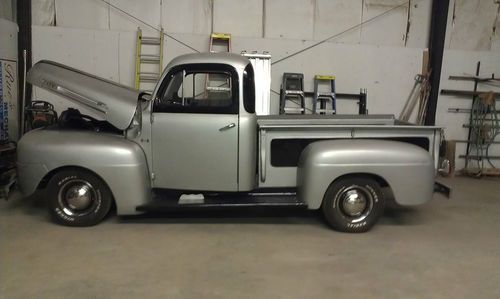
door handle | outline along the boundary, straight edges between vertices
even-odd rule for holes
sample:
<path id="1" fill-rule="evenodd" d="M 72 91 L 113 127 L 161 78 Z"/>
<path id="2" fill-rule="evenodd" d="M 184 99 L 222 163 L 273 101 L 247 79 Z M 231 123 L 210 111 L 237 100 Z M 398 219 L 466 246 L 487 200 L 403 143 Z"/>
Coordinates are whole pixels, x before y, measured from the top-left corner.
<path id="1" fill-rule="evenodd" d="M 235 127 L 236 125 L 235 123 L 231 123 L 219 129 L 219 131 L 224 131 Z"/>

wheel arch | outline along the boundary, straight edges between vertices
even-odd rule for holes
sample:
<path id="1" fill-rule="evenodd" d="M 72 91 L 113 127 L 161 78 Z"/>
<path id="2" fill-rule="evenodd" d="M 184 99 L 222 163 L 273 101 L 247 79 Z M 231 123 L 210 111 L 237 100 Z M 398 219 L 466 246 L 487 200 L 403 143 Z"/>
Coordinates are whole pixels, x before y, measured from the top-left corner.
<path id="1" fill-rule="evenodd" d="M 57 167 L 51 170 L 43 177 L 42 178 L 38 184 L 36 189 L 38 190 L 42 190 L 46 188 L 50 180 L 59 172 L 66 170 L 81 170 L 89 172 L 97 177 L 106 184 L 106 185 L 109 189 L 109 185 L 107 183 L 99 174 L 92 170 L 83 166 L 75 165 L 65 165 L 67 166 L 63 166 Z M 110 190 L 112 195 L 114 195 L 113 194 L 112 190 Z"/>
<path id="2" fill-rule="evenodd" d="M 365 172 L 355 172 L 351 173 L 347 173 L 340 175 L 333 179 L 329 186 L 330 186 L 339 181 L 343 179 L 352 178 L 358 178 L 362 177 L 372 179 L 378 183 L 380 187 L 387 187 L 391 189 L 392 192 L 392 190 L 391 186 L 389 184 L 386 179 L 385 179 L 381 176 L 373 173 Z"/>

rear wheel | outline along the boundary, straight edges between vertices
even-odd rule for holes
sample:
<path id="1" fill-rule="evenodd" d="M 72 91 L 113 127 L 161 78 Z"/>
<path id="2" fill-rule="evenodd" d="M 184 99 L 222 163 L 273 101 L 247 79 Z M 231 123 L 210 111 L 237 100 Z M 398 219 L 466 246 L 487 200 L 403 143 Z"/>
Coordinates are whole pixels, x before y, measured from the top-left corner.
<path id="1" fill-rule="evenodd" d="M 330 185 L 325 194 L 322 205 L 323 213 L 328 223 L 335 229 L 344 232 L 365 232 L 372 228 L 382 214 L 385 206 L 385 200 L 379 184 L 374 180 L 368 177 L 348 177 L 336 181 Z"/>
<path id="2" fill-rule="evenodd" d="M 112 201 L 112 196 L 110 191 L 106 184 L 98 177 L 94 174 L 88 171 L 80 169 L 66 169 L 55 174 L 49 182 L 48 187 L 48 202 L 49 210 L 54 220 L 59 223 L 70 226 L 90 226 L 100 223 L 108 213 L 111 207 Z"/>

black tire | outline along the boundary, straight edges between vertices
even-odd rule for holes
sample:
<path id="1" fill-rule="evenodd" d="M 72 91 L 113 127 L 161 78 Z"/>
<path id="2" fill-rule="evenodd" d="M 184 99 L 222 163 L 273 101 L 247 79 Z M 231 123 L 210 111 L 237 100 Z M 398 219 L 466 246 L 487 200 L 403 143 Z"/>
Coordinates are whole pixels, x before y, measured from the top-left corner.
<path id="1" fill-rule="evenodd" d="M 97 176 L 91 172 L 82 169 L 73 168 L 62 170 L 54 175 L 49 182 L 47 187 L 48 203 L 49 212 L 54 220 L 61 224 L 69 226 L 92 226 L 101 222 L 108 213 L 112 204 L 112 195 L 107 185 Z"/>
<path id="2" fill-rule="evenodd" d="M 383 213 L 385 206 L 385 199 L 379 184 L 370 177 L 348 177 L 337 180 L 330 185 L 325 194 L 322 204 L 322 210 L 327 222 L 336 230 L 343 232 L 358 233 L 365 232 L 371 229 Z"/>

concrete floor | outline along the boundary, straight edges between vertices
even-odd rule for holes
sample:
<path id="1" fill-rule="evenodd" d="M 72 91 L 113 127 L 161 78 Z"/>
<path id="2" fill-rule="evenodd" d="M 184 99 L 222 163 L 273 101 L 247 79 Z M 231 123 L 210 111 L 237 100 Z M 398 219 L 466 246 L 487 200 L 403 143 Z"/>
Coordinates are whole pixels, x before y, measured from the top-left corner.
<path id="1" fill-rule="evenodd" d="M 331 231 L 316 213 L 302 212 L 257 211 L 240 213 L 209 213 L 207 217 L 196 214 L 171 217 L 108 218 L 105 223 L 92 228 L 71 228 L 51 224 L 41 200 L 14 198 L 7 202 L 0 202 L 0 298 L 307 298 L 500 298 L 500 180 L 456 178 L 444 181 L 454 188 L 453 198 L 448 200 L 438 194 L 429 204 L 414 208 L 390 208 L 373 231 L 363 234 L 348 234 Z"/>

